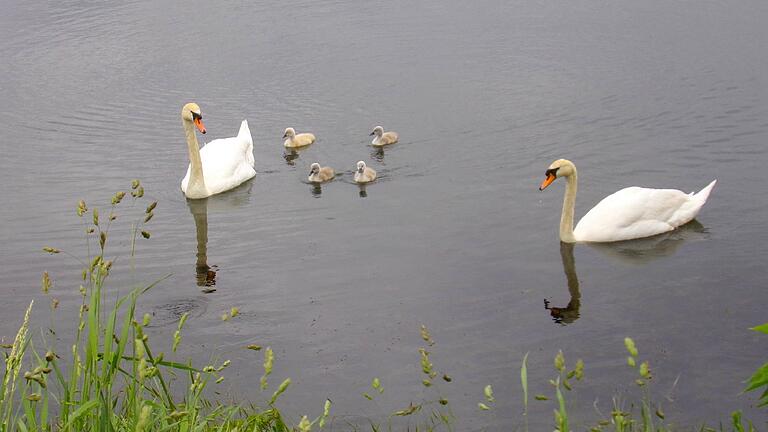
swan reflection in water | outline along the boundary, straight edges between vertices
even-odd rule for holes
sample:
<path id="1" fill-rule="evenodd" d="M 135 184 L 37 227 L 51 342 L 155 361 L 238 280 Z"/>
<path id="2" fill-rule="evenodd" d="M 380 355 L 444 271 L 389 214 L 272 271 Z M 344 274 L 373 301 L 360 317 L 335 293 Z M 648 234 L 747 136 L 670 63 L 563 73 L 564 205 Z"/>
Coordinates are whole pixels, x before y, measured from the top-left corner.
<path id="1" fill-rule="evenodd" d="M 208 214 L 209 210 L 216 212 L 228 212 L 241 207 L 249 201 L 253 181 L 248 181 L 234 189 L 208 198 L 200 199 L 187 199 L 187 204 L 195 222 L 197 246 L 195 269 L 196 284 L 200 287 L 203 292 L 208 293 L 216 291 L 216 279 L 219 269 L 217 265 L 208 265 Z"/>
<path id="2" fill-rule="evenodd" d="M 217 266 L 209 266 L 207 262 L 208 222 L 207 218 L 208 212 L 208 197 L 203 199 L 187 200 L 187 204 L 194 219 L 196 229 L 197 251 L 195 269 L 197 286 L 201 287 L 202 291 L 207 293 L 215 291 Z"/>
<path id="3" fill-rule="evenodd" d="M 568 243 L 560 242 L 560 252 L 564 271 L 566 276 L 568 289 L 570 296 L 570 300 L 565 307 L 560 307 L 552 306 L 548 300 L 544 299 L 545 310 L 548 310 L 555 323 L 564 325 L 572 323 L 579 318 L 580 314 L 581 297 L 579 289 L 579 283 L 575 268 L 575 262 L 573 253 L 574 243 Z"/>
<path id="4" fill-rule="evenodd" d="M 641 265 L 656 259 L 673 255 L 682 244 L 688 241 L 702 240 L 708 238 L 708 232 L 702 224 L 695 219 L 690 222 L 672 231 L 654 236 L 640 239 L 608 243 L 586 243 L 591 247 L 603 254 L 624 263 Z"/>
<path id="5" fill-rule="evenodd" d="M 655 236 L 639 239 L 618 242 L 604 243 L 585 243 L 590 247 L 594 248 L 605 255 L 622 262 L 637 265 L 642 265 L 653 260 L 664 257 L 672 256 L 684 242 L 706 239 L 708 235 L 706 228 L 695 219 L 673 231 Z M 544 300 L 545 308 L 550 314 L 555 322 L 564 325 L 572 323 L 580 316 L 581 297 L 579 283 L 575 268 L 575 261 L 573 253 L 574 243 L 560 243 L 561 258 L 570 296 L 570 300 L 565 307 L 557 307 L 552 305 L 548 299 Z"/>

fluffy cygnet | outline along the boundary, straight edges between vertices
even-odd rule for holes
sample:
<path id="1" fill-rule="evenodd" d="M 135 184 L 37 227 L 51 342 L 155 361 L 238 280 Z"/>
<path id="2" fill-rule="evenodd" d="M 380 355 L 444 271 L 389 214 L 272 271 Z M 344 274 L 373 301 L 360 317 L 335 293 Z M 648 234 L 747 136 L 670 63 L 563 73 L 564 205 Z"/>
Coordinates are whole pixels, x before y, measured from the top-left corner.
<path id="1" fill-rule="evenodd" d="M 321 167 L 319 163 L 312 163 L 308 179 L 309 182 L 318 183 L 322 183 L 333 179 L 335 175 L 334 170 L 330 167 Z"/>
<path id="2" fill-rule="evenodd" d="M 354 181 L 357 183 L 366 183 L 371 182 L 375 180 L 377 175 L 375 170 L 369 167 L 367 167 L 364 161 L 358 161 L 357 164 L 357 169 L 354 176 Z"/>
<path id="3" fill-rule="evenodd" d="M 297 134 L 293 128 L 290 127 L 285 130 L 283 138 L 285 138 L 284 145 L 287 148 L 294 148 L 303 147 L 312 144 L 315 140 L 315 136 L 310 133 L 305 133 Z"/>
<path id="4" fill-rule="evenodd" d="M 381 126 L 376 126 L 370 134 L 370 136 L 375 136 L 372 141 L 372 145 L 377 146 L 382 146 L 392 144 L 398 142 L 398 133 L 391 131 L 385 132 Z"/>

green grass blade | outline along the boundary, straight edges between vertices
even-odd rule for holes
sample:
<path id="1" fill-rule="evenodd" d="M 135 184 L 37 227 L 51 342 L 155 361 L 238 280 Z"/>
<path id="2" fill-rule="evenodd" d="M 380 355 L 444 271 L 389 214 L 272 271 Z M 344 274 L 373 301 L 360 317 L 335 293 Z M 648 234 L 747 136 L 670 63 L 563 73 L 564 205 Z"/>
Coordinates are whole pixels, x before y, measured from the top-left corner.
<path id="1" fill-rule="evenodd" d="M 98 406 L 99 402 L 97 399 L 93 399 L 84 403 L 71 414 L 67 422 L 62 429 L 62 431 L 70 430 L 74 423 L 89 412 L 94 407 Z"/>
<path id="2" fill-rule="evenodd" d="M 527 359 L 530 352 L 526 352 L 523 359 L 520 373 L 521 379 L 521 383 L 523 391 L 524 415 L 527 415 L 528 401 L 528 384 L 527 363 Z"/>

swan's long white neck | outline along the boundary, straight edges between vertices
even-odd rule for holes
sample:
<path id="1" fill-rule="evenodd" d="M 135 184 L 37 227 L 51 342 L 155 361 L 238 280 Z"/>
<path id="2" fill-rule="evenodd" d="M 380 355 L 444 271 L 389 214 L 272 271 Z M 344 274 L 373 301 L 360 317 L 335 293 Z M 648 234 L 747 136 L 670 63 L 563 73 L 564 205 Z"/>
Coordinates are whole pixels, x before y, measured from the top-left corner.
<path id="1" fill-rule="evenodd" d="M 188 151 L 190 163 L 190 175 L 187 187 L 186 196 L 192 198 L 199 196 L 206 196 L 206 188 L 203 173 L 202 163 L 200 155 L 199 145 L 196 136 L 192 122 L 183 120 L 183 126 L 185 131 L 188 147 Z"/>
<path id="2" fill-rule="evenodd" d="M 567 243 L 575 243 L 576 241 L 573 230 L 575 202 L 577 191 L 577 172 L 575 166 L 573 166 L 571 175 L 566 176 L 566 181 L 567 179 L 560 224 L 560 241 Z"/>

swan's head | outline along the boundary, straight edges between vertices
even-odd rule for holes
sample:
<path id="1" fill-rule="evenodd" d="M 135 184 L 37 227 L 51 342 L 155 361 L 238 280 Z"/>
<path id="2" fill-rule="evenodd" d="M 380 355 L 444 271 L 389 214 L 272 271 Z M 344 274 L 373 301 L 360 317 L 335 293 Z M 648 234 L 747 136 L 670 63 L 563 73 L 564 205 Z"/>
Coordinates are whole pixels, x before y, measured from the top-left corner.
<path id="1" fill-rule="evenodd" d="M 376 135 L 380 137 L 383 133 L 383 128 L 380 126 L 376 126 L 370 134 L 370 136 Z"/>
<path id="2" fill-rule="evenodd" d="M 288 128 L 286 128 L 284 133 L 283 138 L 288 138 L 288 137 L 292 138 L 295 137 L 296 134 L 294 129 L 290 127 Z"/>
<path id="3" fill-rule="evenodd" d="M 198 129 L 202 134 L 206 133 L 205 127 L 202 121 L 202 115 L 200 107 L 195 103 L 191 102 L 186 104 L 182 109 L 181 116 L 184 122 L 193 122 Z"/>
<path id="4" fill-rule="evenodd" d="M 357 164 L 357 172 L 359 173 L 363 173 L 366 167 L 366 165 L 364 161 L 358 161 Z"/>
<path id="5" fill-rule="evenodd" d="M 553 162 L 546 171 L 545 174 L 546 178 L 541 184 L 539 189 L 542 191 L 558 178 L 572 176 L 575 172 L 575 165 L 571 161 L 564 159 L 560 159 Z"/>
<path id="6" fill-rule="evenodd" d="M 310 175 L 318 174 L 320 170 L 320 164 L 318 163 L 312 163 L 310 169 Z"/>

